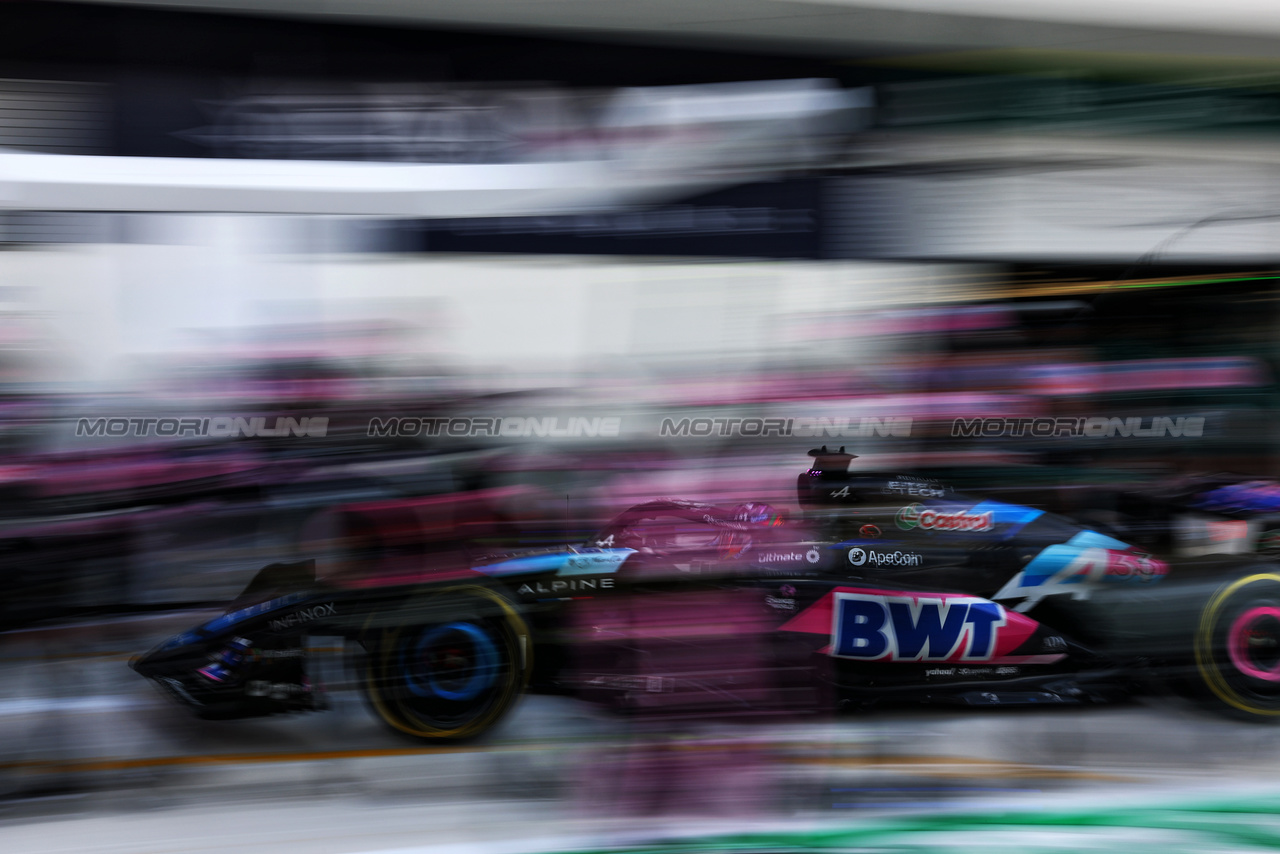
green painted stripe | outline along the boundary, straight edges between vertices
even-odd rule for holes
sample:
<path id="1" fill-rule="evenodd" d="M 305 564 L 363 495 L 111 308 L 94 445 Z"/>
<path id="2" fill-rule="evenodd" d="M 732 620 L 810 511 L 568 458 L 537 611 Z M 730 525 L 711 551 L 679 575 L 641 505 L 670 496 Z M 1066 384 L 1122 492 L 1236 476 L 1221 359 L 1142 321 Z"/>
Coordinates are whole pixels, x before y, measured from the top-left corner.
<path id="1" fill-rule="evenodd" d="M 880 851 L 889 852 L 1053 852 L 1057 854 L 1076 851 L 1169 854 L 1211 851 L 1280 851 L 1280 796 L 1271 794 L 1259 797 L 1173 805 L 1163 804 L 1065 810 L 982 812 L 960 812 L 870 820 L 855 827 L 816 831 L 751 833 L 673 839 L 646 845 L 573 852 L 577 854 L 692 854 L 696 852 L 759 854 L 778 852 Z"/>
<path id="2" fill-rule="evenodd" d="M 1110 286 L 1117 289 L 1136 288 L 1148 288 L 1171 287 L 1188 285 L 1215 284 L 1252 281 L 1275 280 L 1280 278 L 1280 276 L 1271 275 L 1269 276 L 1228 277 L 1156 282 L 1117 283 Z"/>

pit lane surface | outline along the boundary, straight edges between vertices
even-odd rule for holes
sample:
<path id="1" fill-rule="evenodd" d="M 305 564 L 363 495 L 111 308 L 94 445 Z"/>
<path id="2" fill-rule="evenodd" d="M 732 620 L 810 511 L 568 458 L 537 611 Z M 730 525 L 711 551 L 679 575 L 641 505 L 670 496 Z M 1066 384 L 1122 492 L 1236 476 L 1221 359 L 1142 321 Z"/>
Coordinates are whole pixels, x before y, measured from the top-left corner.
<path id="1" fill-rule="evenodd" d="M 4 851 L 44 850 L 33 827 L 79 827 L 84 845 L 118 841 L 113 851 L 198 850 L 229 828 L 209 816 L 190 840 L 165 823 L 194 809 L 257 816 L 258 841 L 235 836 L 245 850 L 289 850 L 300 839 L 271 827 L 272 806 L 318 828 L 343 811 L 378 810 L 368 846 L 358 830 L 321 834 L 307 850 L 360 851 L 421 844 L 428 812 L 431 839 L 493 843 L 557 838 L 565 827 L 649 828 L 669 822 L 707 822 L 736 827 L 763 822 L 827 822 L 889 811 L 1046 804 L 1102 792 L 1193 791 L 1225 785 L 1270 785 L 1280 764 L 1280 727 L 1228 720 L 1173 701 L 1147 701 L 1127 706 L 1033 710 L 889 709 L 834 718 L 651 720 L 614 715 L 566 697 L 527 696 L 502 727 L 480 742 L 458 747 L 421 747 L 386 730 L 366 708 L 336 647 L 314 638 L 313 675 L 328 688 L 329 712 L 225 722 L 197 721 L 128 669 L 127 658 L 203 615 L 185 614 L 0 635 L 0 841 Z M 144 817 L 170 848 L 129 847 L 129 816 Z M 541 843 L 518 850 L 553 850 Z"/>

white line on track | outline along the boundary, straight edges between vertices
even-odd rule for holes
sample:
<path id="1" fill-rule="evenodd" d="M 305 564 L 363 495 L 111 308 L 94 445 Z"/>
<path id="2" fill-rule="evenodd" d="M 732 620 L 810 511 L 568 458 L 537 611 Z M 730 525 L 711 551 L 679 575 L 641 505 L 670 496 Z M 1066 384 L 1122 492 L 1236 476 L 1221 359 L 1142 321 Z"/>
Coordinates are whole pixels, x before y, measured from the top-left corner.
<path id="1" fill-rule="evenodd" d="M 0 716 L 11 716 L 60 712 L 95 712 L 141 708 L 153 705 L 150 701 L 131 697 L 97 696 L 78 698 L 29 698 L 0 700 Z"/>

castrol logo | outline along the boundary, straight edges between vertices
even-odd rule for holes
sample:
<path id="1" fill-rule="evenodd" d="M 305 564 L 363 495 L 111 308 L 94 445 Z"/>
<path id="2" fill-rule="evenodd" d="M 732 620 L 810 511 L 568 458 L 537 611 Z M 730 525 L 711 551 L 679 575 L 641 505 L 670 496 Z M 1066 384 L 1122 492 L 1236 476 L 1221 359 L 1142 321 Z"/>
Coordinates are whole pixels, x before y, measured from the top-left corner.
<path id="1" fill-rule="evenodd" d="M 917 503 L 901 508 L 898 512 L 895 520 L 898 527 L 903 530 L 911 530 L 917 528 L 932 531 L 967 532 L 985 532 L 994 529 L 993 511 L 974 513 L 964 510 L 946 512 L 923 507 Z"/>

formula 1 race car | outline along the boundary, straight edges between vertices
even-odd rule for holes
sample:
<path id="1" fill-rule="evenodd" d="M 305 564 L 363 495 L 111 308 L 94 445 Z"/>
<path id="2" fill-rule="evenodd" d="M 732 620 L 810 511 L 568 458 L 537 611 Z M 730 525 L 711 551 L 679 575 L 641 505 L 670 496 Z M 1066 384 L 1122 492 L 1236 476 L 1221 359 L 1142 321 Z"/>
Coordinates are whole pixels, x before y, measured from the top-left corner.
<path id="1" fill-rule="evenodd" d="M 1234 714 L 1263 719 L 1280 716 L 1280 571 L 1247 556 L 1181 560 L 1171 565 L 1119 540 L 1034 508 L 966 497 L 940 482 L 909 475 L 848 470 L 854 455 L 822 449 L 797 483 L 801 513 L 792 518 L 765 504 L 729 508 L 665 499 L 632 507 L 583 545 L 487 554 L 475 541 L 478 496 L 425 499 L 413 508 L 373 506 L 345 513 L 347 560 L 319 579 L 311 562 L 267 566 L 224 614 L 165 642 L 132 665 L 205 717 L 237 717 L 320 707 L 306 674 L 306 636 L 342 636 L 361 651 L 361 684 L 379 718 L 397 731 L 421 739 L 464 739 L 482 734 L 505 714 L 529 685 L 650 712 L 780 712 L 905 701 L 971 705 L 1053 705 L 1113 701 L 1163 685 L 1178 688 Z M 451 535 L 435 545 L 411 542 L 404 525 L 369 521 L 380 512 L 398 519 L 451 518 Z M 358 531 L 382 530 L 377 548 Z"/>

